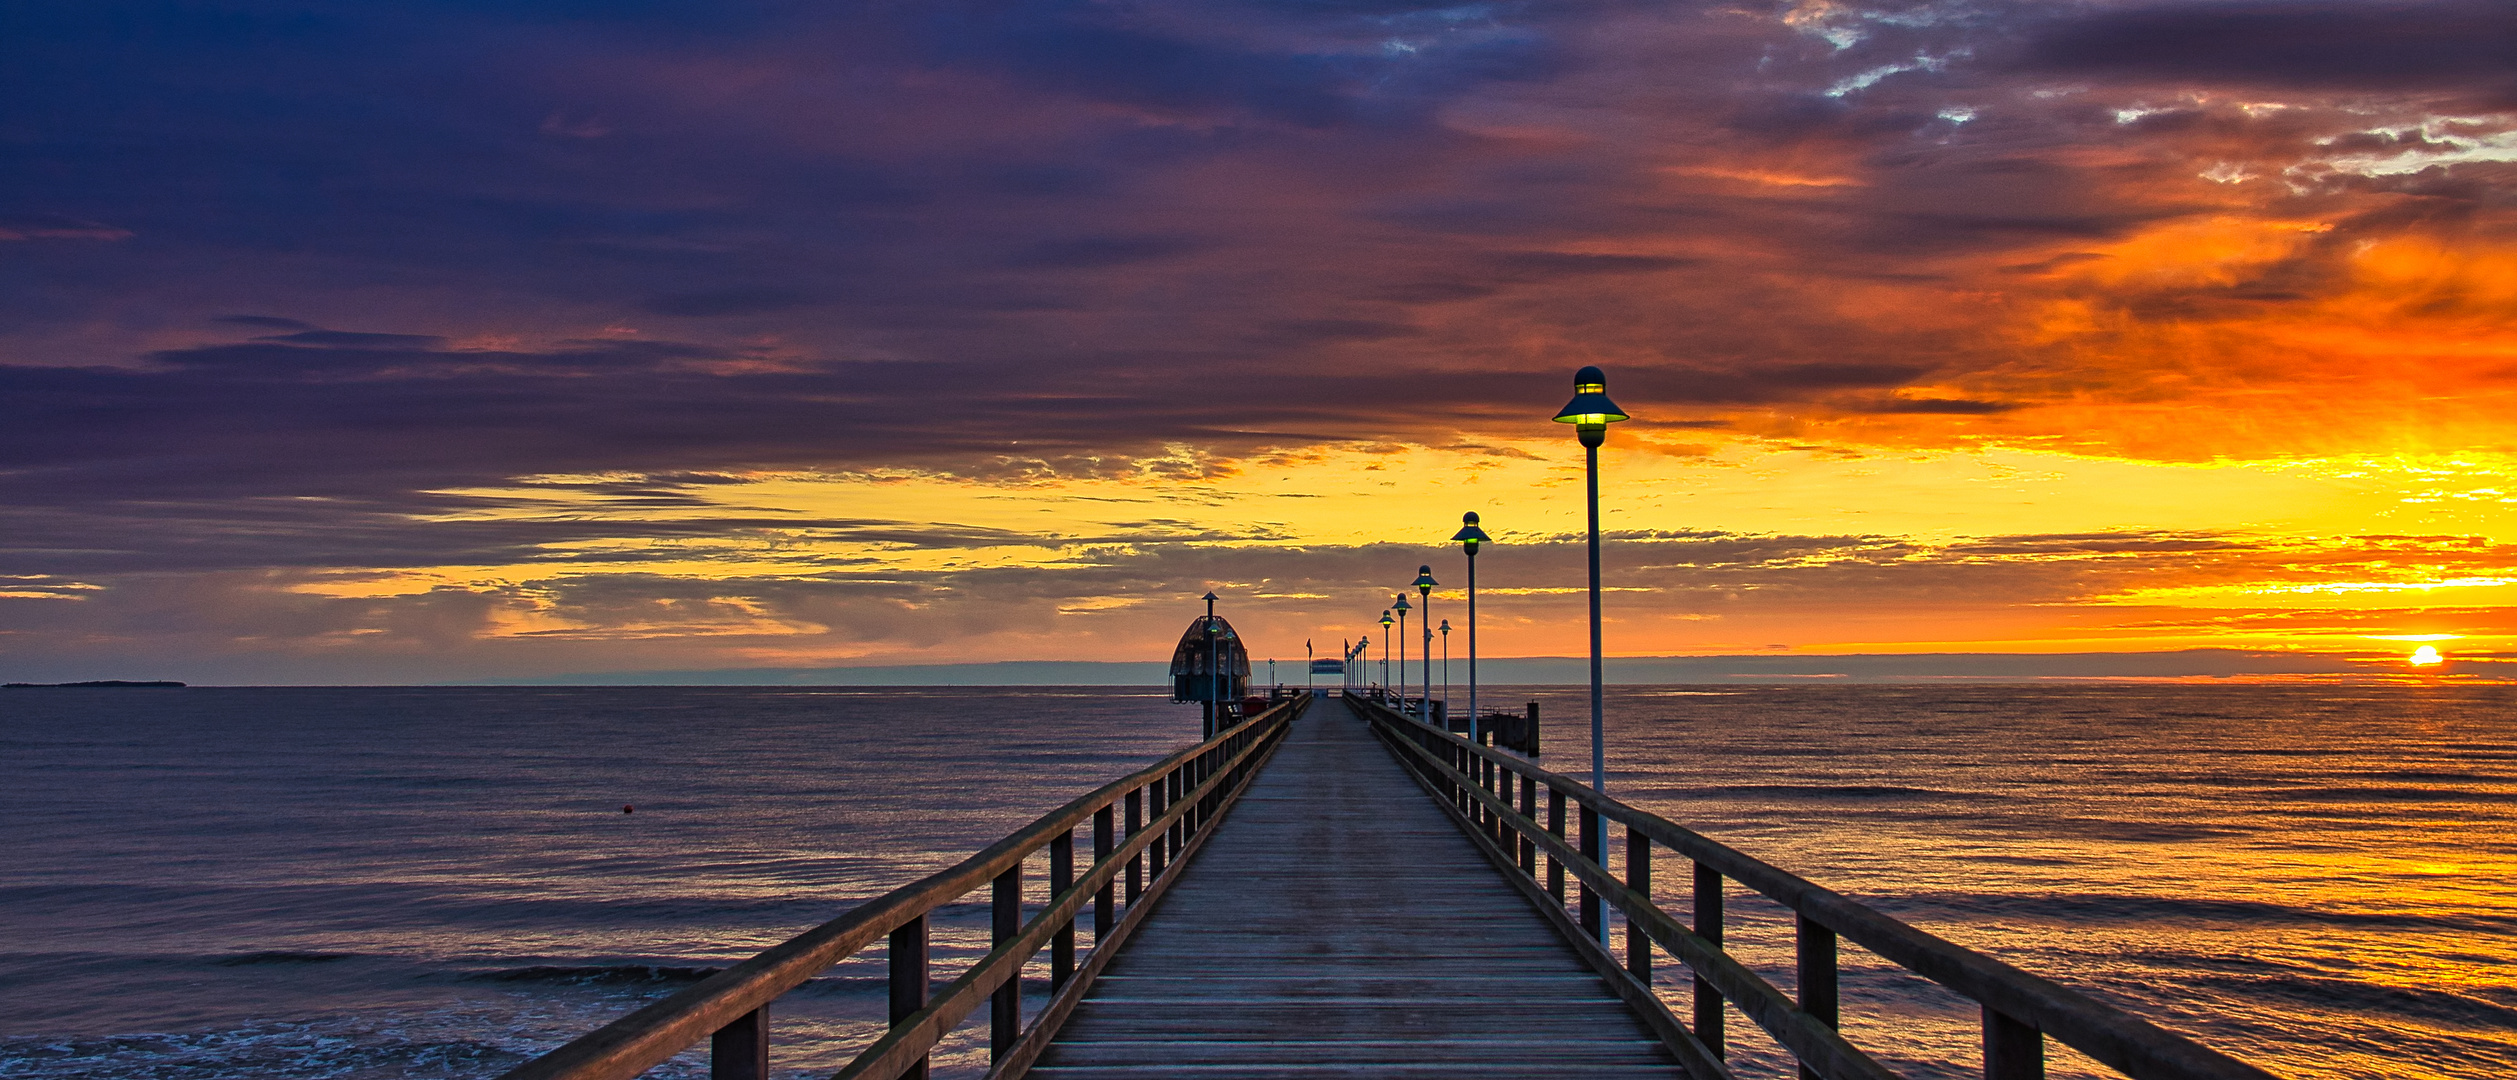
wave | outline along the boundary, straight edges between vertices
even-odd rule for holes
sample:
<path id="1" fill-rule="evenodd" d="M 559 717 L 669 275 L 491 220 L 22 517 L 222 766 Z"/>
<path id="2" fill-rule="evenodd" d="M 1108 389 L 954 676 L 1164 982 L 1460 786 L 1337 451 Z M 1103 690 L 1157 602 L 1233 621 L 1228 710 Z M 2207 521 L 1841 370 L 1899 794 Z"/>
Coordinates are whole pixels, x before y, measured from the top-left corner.
<path id="1" fill-rule="evenodd" d="M 222 967 L 238 967 L 272 965 L 296 965 L 328 963 L 352 958 L 356 954 L 302 951 L 268 950 L 231 955 L 212 959 L 210 963 Z"/>
<path id="2" fill-rule="evenodd" d="M 2325 786 L 2321 787 L 2271 788 L 2249 792 L 2255 797 L 2269 801 L 2334 803 L 2387 802 L 2495 803 L 2517 804 L 2517 790 L 2502 789 L 2488 791 L 2458 788 L 2375 786 Z"/>
<path id="3" fill-rule="evenodd" d="M 2455 991 L 2379 984 L 2352 978 L 2289 973 L 2271 977 L 2204 975 L 2190 978 L 2189 985 L 2208 986 L 2245 1001 L 2282 1001 L 2298 1006 L 2368 1015 L 2391 1016 L 2455 1027 L 2517 1031 L 2517 1009 Z"/>
<path id="4" fill-rule="evenodd" d="M 261 1080 L 336 1079 L 341 1077 L 492 1076 L 529 1058 L 526 1046 L 503 1046 L 480 1038 L 446 1037 L 438 1032 L 392 1032 L 339 1023 L 267 1023 L 215 1031 L 56 1039 L 0 1038 L 0 1061 L 11 1080 L 90 1080 L 97 1077 L 255 1077 Z"/>
<path id="5" fill-rule="evenodd" d="M 462 977 L 467 981 L 513 983 L 530 983 L 590 986 L 659 985 L 697 982 L 720 972 L 723 968 L 648 964 L 599 964 L 595 965 L 539 965 L 472 973 Z"/>
<path id="6" fill-rule="evenodd" d="M 1915 799 L 2000 799 L 1999 795 L 1891 785 L 1766 785 L 1723 785 L 1698 787 L 1640 786 L 1616 789 L 1615 794 L 1626 799 L 1668 798 L 1677 799 L 1708 799 L 1747 796 L 1811 799 L 1849 799 L 1872 800 Z"/>
<path id="7" fill-rule="evenodd" d="M 2060 922 L 2092 924 L 2227 923 L 2261 926 L 2321 926 L 2474 931 L 2490 933 L 2517 932 L 2517 915 L 2431 914 L 2327 910 L 2249 900 L 2165 897 L 2130 894 L 2083 893 L 2075 894 L 1915 894 L 1878 901 L 1881 908 L 1946 922 L 2042 916 Z"/>

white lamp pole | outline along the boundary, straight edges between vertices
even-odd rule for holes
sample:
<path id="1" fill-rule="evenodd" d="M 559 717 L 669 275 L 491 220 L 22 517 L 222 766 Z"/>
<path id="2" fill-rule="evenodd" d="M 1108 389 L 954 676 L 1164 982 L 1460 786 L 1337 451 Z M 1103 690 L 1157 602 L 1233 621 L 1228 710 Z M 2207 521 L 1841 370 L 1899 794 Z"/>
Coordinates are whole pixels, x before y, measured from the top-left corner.
<path id="1" fill-rule="evenodd" d="M 1451 679 L 1448 668 L 1448 639 L 1452 629 L 1446 618 L 1439 627 L 1442 637 L 1442 661 L 1441 668 L 1444 688 L 1441 700 L 1444 706 L 1445 722 L 1444 727 L 1448 726 L 1448 707 Z"/>
<path id="2" fill-rule="evenodd" d="M 1383 656 L 1380 662 L 1382 678 L 1380 685 L 1383 691 L 1387 691 L 1390 685 L 1389 678 L 1389 648 L 1390 628 L 1394 621 L 1391 610 L 1385 610 L 1380 621 L 1384 636 Z"/>
<path id="3" fill-rule="evenodd" d="M 1423 666 L 1423 676 L 1420 683 L 1424 700 L 1419 703 L 1418 718 L 1430 723 L 1430 687 L 1432 674 L 1433 620 L 1430 608 L 1430 593 L 1437 584 L 1432 577 L 1429 565 L 1421 565 L 1418 577 L 1413 584 L 1419 592 L 1421 600 L 1420 621 L 1422 637 L 1421 661 Z"/>
<path id="4" fill-rule="evenodd" d="M 1476 570 L 1475 559 L 1479 546 L 1491 540 L 1479 526 L 1479 515 L 1473 511 L 1463 514 L 1463 527 L 1451 539 L 1461 542 L 1468 558 L 1468 635 L 1469 733 L 1472 741 L 1477 740 L 1481 714 L 1478 693 L 1477 645 Z"/>
<path id="5" fill-rule="evenodd" d="M 1591 722 L 1594 790 L 1604 794 L 1604 717 L 1598 480 L 1598 448 L 1603 444 L 1607 424 L 1629 419 L 1605 394 L 1605 374 L 1597 367 L 1587 366 L 1575 373 L 1575 397 L 1553 419 L 1558 422 L 1574 424 L 1586 454 L 1586 498 L 1588 531 Z"/>
<path id="6" fill-rule="evenodd" d="M 1395 612 L 1397 620 L 1397 709 L 1403 716 L 1407 711 L 1407 697 L 1405 693 L 1405 675 L 1404 648 L 1407 636 L 1404 629 L 1405 621 L 1411 608 L 1402 591 L 1396 597 L 1391 610 Z"/>

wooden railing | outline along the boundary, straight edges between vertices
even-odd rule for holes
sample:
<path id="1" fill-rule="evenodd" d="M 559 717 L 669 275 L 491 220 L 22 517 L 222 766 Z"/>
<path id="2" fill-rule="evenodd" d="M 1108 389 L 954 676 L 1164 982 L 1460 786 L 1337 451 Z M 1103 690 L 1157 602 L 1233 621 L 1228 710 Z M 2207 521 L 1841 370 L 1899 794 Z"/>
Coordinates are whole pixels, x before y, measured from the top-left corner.
<path id="1" fill-rule="evenodd" d="M 2037 1080 L 2044 1075 L 2044 1039 L 2050 1037 L 2136 1080 L 2273 1080 L 2268 1073 L 2075 991 L 1934 936 L 1657 816 L 1602 795 L 1588 785 L 1398 714 L 1360 694 L 1347 698 L 1481 847 L 1617 988 L 1698 1080 L 1725 1080 L 1724 1003 L 1752 1020 L 1797 1060 L 1802 1078 L 1888 1080 L 1896 1076 L 1839 1034 L 1838 942 L 1846 940 L 1980 1004 L 1986 1080 Z M 1796 922 L 1797 1002 L 1723 950 L 1725 880 L 1738 882 L 1793 912 Z M 1692 927 L 1652 900 L 1652 853 L 1656 844 L 1692 862 Z M 1650 987 L 1655 945 L 1693 972 L 1692 1024 L 1682 1024 Z M 1608 868 L 1606 822 L 1625 825 L 1625 873 L 1621 879 Z M 1626 917 L 1623 964 L 1608 950 L 1607 907 Z M 1575 812 L 1574 835 L 1567 837 L 1568 803 Z M 1577 894 L 1567 905 L 1568 875 Z"/>
<path id="2" fill-rule="evenodd" d="M 711 1040 L 711 1080 L 767 1080 L 771 1028 L 766 1009 L 775 999 L 879 939 L 888 940 L 890 1027 L 837 1075 L 842 1080 L 924 1078 L 931 1050 L 985 1000 L 990 1003 L 992 1078 L 1019 1075 L 1038 1054 L 1089 985 L 1207 837 L 1310 699 L 1305 695 L 1274 705 L 1242 724 L 1078 798 L 947 870 L 911 883 L 503 1074 L 503 1080 L 628 1080 L 705 1039 Z M 929 913 L 986 885 L 992 890 L 992 950 L 937 991 L 929 967 Z M 1021 1023 L 1021 974 L 1042 947 L 1049 948 L 1052 997 L 1027 1031 Z M 1049 853 L 1049 902 L 1027 922 L 1022 919 L 1022 868 L 1043 847 Z M 1089 901 L 1094 929 L 1092 948 L 1078 966 L 1076 925 Z M 1090 822 L 1092 862 L 1077 874 L 1074 833 Z"/>

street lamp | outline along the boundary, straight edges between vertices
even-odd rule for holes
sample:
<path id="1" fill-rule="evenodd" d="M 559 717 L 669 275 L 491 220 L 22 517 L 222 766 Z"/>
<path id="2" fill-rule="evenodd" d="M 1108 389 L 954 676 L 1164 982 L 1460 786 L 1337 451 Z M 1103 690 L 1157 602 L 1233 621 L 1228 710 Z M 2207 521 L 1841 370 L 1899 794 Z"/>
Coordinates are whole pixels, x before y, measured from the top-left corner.
<path id="1" fill-rule="evenodd" d="M 1451 685 L 1451 680 L 1448 669 L 1448 639 L 1452 629 L 1446 618 L 1439 626 L 1442 637 L 1442 673 L 1444 688 L 1442 699 L 1444 705 L 1445 727 L 1448 727 L 1448 697 Z"/>
<path id="2" fill-rule="evenodd" d="M 1604 727 L 1598 479 L 1598 449 L 1604 442 L 1607 425 L 1629 418 L 1605 393 L 1605 374 L 1595 366 L 1585 366 L 1574 375 L 1575 395 L 1553 419 L 1557 422 L 1576 425 L 1578 438 L 1586 453 L 1591 701 L 1591 724 L 1594 790 L 1604 794 Z"/>
<path id="3" fill-rule="evenodd" d="M 1478 696 L 1476 612 L 1476 586 L 1475 559 L 1479 544 L 1492 541 L 1479 526 L 1479 515 L 1473 511 L 1463 514 L 1463 526 L 1451 539 L 1461 542 L 1468 558 L 1468 624 L 1469 735 L 1472 742 L 1477 740 L 1480 714 Z"/>
<path id="4" fill-rule="evenodd" d="M 1404 691 L 1404 649 L 1406 638 L 1404 623 L 1411 608 L 1402 591 L 1395 599 L 1392 609 L 1396 612 L 1398 625 L 1397 640 L 1398 665 L 1397 670 L 1397 711 L 1403 715 L 1407 712 L 1407 703 Z"/>
<path id="5" fill-rule="evenodd" d="M 1430 722 L 1430 686 L 1432 670 L 1432 650 L 1434 633 L 1430 608 L 1430 593 L 1437 584 L 1431 573 L 1429 565 L 1420 565 L 1419 575 L 1412 584 L 1417 588 L 1421 598 L 1422 654 L 1424 700 L 1419 711 L 1419 719 Z"/>
<path id="6" fill-rule="evenodd" d="M 1389 685 L 1389 648 L 1390 628 L 1394 620 L 1390 610 L 1386 609 L 1379 621 L 1384 633 L 1384 654 L 1381 661 L 1382 675 L 1381 685 L 1385 693 Z"/>
<path id="7" fill-rule="evenodd" d="M 1219 645 L 1215 631 L 1214 606 L 1218 598 L 1211 590 L 1201 598 L 1206 602 L 1207 613 L 1203 623 L 1205 639 L 1209 651 L 1208 664 L 1209 684 L 1204 737 L 1211 739 L 1221 718 L 1219 662 Z"/>

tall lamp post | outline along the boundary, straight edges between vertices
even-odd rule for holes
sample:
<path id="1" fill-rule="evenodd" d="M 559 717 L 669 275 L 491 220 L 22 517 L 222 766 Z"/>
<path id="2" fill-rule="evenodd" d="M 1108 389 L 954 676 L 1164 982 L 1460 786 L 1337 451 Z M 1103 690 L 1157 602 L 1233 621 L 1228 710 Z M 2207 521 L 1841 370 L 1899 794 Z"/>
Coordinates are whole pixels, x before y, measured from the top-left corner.
<path id="1" fill-rule="evenodd" d="M 1404 629 L 1405 621 L 1411 608 L 1402 591 L 1396 597 L 1392 607 L 1397 617 L 1397 652 L 1398 656 L 1397 679 L 1397 711 L 1403 715 L 1407 712 L 1405 689 L 1404 653 L 1407 636 Z"/>
<path id="2" fill-rule="evenodd" d="M 1478 694 L 1476 612 L 1476 584 L 1475 559 L 1479 545 L 1491 540 L 1479 526 L 1479 515 L 1473 511 L 1463 514 L 1463 526 L 1451 539 L 1461 542 L 1468 558 L 1468 622 L 1469 735 L 1472 742 L 1478 740 L 1480 717 Z"/>
<path id="3" fill-rule="evenodd" d="M 1218 598 L 1211 591 L 1203 596 L 1208 611 L 1203 624 L 1205 640 L 1208 647 L 1208 692 L 1205 713 L 1204 736 L 1211 739 L 1215 735 L 1221 712 L 1219 661 L 1219 646 L 1214 627 L 1214 606 Z"/>
<path id="4" fill-rule="evenodd" d="M 1444 706 L 1445 727 L 1448 727 L 1448 704 L 1451 682 L 1448 666 L 1448 641 L 1451 631 L 1450 624 L 1446 618 L 1439 626 L 1442 637 L 1442 663 L 1441 667 L 1444 689 L 1441 701 Z"/>
<path id="5" fill-rule="evenodd" d="M 1601 608 L 1598 449 L 1604 442 L 1607 425 L 1629 418 L 1605 393 L 1605 374 L 1595 366 L 1585 366 L 1574 375 L 1575 395 L 1553 420 L 1574 425 L 1586 454 L 1591 725 L 1594 790 L 1604 794 L 1604 712 Z"/>
<path id="6" fill-rule="evenodd" d="M 1424 700 L 1419 711 L 1419 720 L 1431 721 L 1430 690 L 1432 672 L 1433 622 L 1430 606 L 1430 593 L 1438 584 L 1432 576 L 1429 565 L 1420 565 L 1419 575 L 1413 584 L 1419 592 L 1421 601 L 1420 622 L 1422 629 L 1422 659 Z"/>
<path id="7" fill-rule="evenodd" d="M 1386 608 L 1380 620 L 1384 636 L 1384 648 L 1381 662 L 1382 676 L 1381 685 L 1385 693 L 1389 685 L 1389 648 L 1390 628 L 1393 622 L 1392 612 Z"/>

